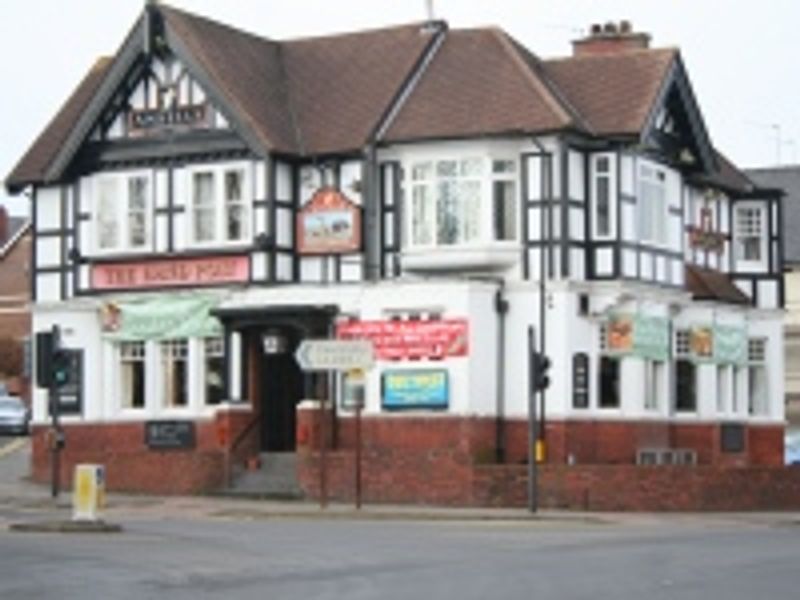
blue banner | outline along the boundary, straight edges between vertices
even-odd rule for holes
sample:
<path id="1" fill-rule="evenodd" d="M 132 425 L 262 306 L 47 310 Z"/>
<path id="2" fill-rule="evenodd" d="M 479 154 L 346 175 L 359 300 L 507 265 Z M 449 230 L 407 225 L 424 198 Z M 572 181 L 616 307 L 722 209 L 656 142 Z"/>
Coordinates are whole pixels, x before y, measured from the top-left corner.
<path id="1" fill-rule="evenodd" d="M 385 371 L 382 376 L 382 406 L 386 409 L 447 409 L 449 402 L 448 372 L 444 369 L 426 369 L 424 370 L 403 370 Z"/>

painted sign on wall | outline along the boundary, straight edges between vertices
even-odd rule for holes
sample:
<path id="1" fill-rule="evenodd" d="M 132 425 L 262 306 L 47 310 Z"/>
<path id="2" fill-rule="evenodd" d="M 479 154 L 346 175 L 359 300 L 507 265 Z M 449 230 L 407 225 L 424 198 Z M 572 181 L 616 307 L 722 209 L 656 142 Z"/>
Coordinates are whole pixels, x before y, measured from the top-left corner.
<path id="1" fill-rule="evenodd" d="M 195 258 L 155 260 L 155 261 L 96 264 L 92 266 L 91 279 L 93 289 L 103 290 L 212 285 L 217 284 L 247 282 L 249 275 L 249 257 L 244 255 Z"/>
<path id="2" fill-rule="evenodd" d="M 446 409 L 449 403 L 448 371 L 442 369 L 427 369 L 423 370 L 407 370 L 385 371 L 382 375 L 382 407 L 388 409 L 418 409 L 423 408 Z"/>
<path id="3" fill-rule="evenodd" d="M 468 319 L 448 319 L 446 320 L 386 320 L 342 322 L 337 325 L 337 337 L 341 339 L 367 339 L 372 341 L 376 360 L 441 359 L 468 355 Z"/>
<path id="4" fill-rule="evenodd" d="M 361 215 L 360 208 L 338 191 L 331 188 L 322 188 L 316 192 L 312 198 L 300 211 L 297 217 L 297 246 L 299 254 L 310 255 L 341 254 L 357 252 L 361 247 Z"/>
<path id="5" fill-rule="evenodd" d="M 697 325 L 690 328 L 690 348 L 692 359 L 703 362 L 712 362 L 722 364 L 742 364 L 746 362 L 747 356 L 747 337 L 746 330 L 741 327 L 722 325 Z"/>

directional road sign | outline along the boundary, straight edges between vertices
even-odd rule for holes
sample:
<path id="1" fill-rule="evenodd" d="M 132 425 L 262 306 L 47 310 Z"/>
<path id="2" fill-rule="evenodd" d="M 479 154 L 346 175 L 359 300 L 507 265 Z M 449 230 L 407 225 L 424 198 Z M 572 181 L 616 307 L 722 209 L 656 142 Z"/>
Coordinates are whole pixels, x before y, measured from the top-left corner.
<path id="1" fill-rule="evenodd" d="M 303 340 L 297 350 L 295 357 L 301 369 L 305 371 L 323 371 L 338 370 L 347 371 L 355 369 L 370 369 L 374 363 L 372 342 L 367 340 Z"/>

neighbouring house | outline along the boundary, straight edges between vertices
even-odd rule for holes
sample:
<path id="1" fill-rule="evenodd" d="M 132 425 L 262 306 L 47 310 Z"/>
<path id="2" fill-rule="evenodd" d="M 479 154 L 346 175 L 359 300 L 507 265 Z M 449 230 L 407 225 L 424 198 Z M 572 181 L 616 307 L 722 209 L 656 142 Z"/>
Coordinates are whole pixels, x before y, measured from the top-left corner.
<path id="1" fill-rule="evenodd" d="M 800 165 L 748 169 L 746 174 L 758 185 L 781 189 L 785 192 L 782 224 L 786 320 L 785 325 L 785 384 L 788 422 L 791 429 L 800 434 Z"/>
<path id="2" fill-rule="evenodd" d="M 31 230 L 29 218 L 10 216 L 5 206 L 0 206 L 0 380 L 5 380 L 10 390 L 14 393 L 27 397 L 28 393 L 24 356 L 29 343 L 31 328 L 30 301 L 31 279 Z"/>
<path id="3" fill-rule="evenodd" d="M 679 50 L 650 47 L 650 35 L 633 31 L 628 22 L 594 27 L 568 57 L 542 60 L 500 28 L 453 29 L 438 21 L 278 42 L 166 6 L 149 2 L 115 56 L 99 60 L 5 181 L 10 192 L 30 191 L 34 219 L 34 332 L 58 325 L 73 368 L 62 397 L 65 473 L 78 462 L 105 463 L 110 488 L 173 493 L 220 489 L 239 465 L 281 456 L 295 459 L 300 486 L 310 497 L 318 494 L 319 449 L 327 449 L 328 493 L 341 499 L 351 494 L 356 430 L 354 402 L 363 395 L 364 494 L 371 501 L 514 505 L 524 501 L 524 464 L 532 454 L 527 434 L 531 342 L 552 361 L 549 387 L 538 395 L 541 498 L 548 505 L 610 508 L 731 508 L 781 506 L 796 501 L 797 482 L 773 487 L 783 461 L 784 412 L 783 279 L 780 190 L 757 187 L 713 146 Z M 365 373 L 302 372 L 294 355 L 303 340 L 371 340 L 376 365 Z M 48 477 L 47 395 L 39 388 L 34 395 L 33 476 Z"/>

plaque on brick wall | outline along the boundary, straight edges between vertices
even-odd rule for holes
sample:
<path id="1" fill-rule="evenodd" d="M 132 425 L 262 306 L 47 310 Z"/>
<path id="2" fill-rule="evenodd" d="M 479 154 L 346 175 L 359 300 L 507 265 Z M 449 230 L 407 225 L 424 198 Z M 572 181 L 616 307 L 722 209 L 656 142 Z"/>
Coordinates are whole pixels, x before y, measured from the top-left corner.
<path id="1" fill-rule="evenodd" d="M 172 421 L 148 421 L 145 425 L 145 442 L 148 447 L 152 449 L 166 450 L 171 449 L 190 449 L 195 447 L 195 424 L 190 421 Z"/>
<path id="2" fill-rule="evenodd" d="M 585 353 L 574 353 L 572 362 L 573 370 L 573 408 L 588 408 L 589 404 L 589 356 Z"/>
<path id="3" fill-rule="evenodd" d="M 720 430 L 721 435 L 720 444 L 722 452 L 731 453 L 736 453 L 743 452 L 745 448 L 745 433 L 744 426 L 739 423 L 722 423 Z"/>

